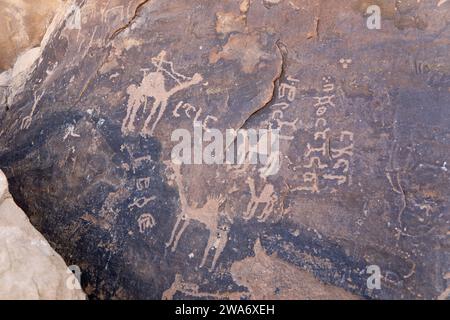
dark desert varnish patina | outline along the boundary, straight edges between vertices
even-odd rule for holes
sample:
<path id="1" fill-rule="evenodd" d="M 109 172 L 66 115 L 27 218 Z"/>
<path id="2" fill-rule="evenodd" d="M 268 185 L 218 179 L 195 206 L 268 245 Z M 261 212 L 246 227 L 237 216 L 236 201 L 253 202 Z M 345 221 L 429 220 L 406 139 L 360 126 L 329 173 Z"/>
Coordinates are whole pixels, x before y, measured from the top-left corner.
<path id="1" fill-rule="evenodd" d="M 74 1 L 73 13 L 54 31 L 22 92 L 0 111 L 0 168 L 7 174 L 14 198 L 67 263 L 81 266 L 83 288 L 91 299 L 174 299 L 183 298 L 212 299 L 431 298 L 445 297 L 449 268 L 450 58 L 450 3 L 436 1 L 344 1 L 340 0 L 228 1 L 181 0 L 165 1 L 85 1 Z M 281 132 L 280 150 L 281 168 L 276 175 L 264 176 L 262 166 L 192 165 L 175 166 L 170 160 L 172 147 L 171 133 L 178 128 L 192 129 L 193 120 L 218 130 L 276 128 Z M 381 268 L 382 290 L 368 289 L 366 269 L 373 264 Z M 380 5 L 382 16 L 381 30 L 368 29 L 366 7 Z"/>

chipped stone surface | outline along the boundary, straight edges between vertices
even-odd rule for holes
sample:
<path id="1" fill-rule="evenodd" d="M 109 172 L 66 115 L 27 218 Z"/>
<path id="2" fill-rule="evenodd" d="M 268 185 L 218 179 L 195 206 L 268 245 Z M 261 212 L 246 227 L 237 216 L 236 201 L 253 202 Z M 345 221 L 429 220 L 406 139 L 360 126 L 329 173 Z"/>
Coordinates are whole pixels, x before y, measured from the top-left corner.
<path id="1" fill-rule="evenodd" d="M 450 10 L 448 2 L 428 1 L 341 0 L 161 1 L 67 1 L 66 23 L 58 24 L 41 50 L 39 60 L 22 91 L 9 98 L 9 110 L 0 114 L 0 166 L 10 179 L 12 191 L 33 222 L 69 263 L 79 265 L 83 272 L 82 284 L 90 299 L 175 298 L 393 298 L 436 299 L 448 295 L 449 159 L 450 85 L 449 28 Z M 170 160 L 173 130 L 182 128 L 191 131 L 196 120 L 206 129 L 280 129 L 282 137 L 280 144 L 281 168 L 275 176 L 263 165 L 174 165 Z M 383 11 L 381 30 L 369 30 L 366 25 L 366 8 L 377 3 Z M 366 268 L 372 264 L 381 267 L 382 290 L 368 289 Z M 281 268 L 304 285 L 296 288 L 278 273 Z M 264 286 L 254 283 L 264 268 Z"/>
<path id="2" fill-rule="evenodd" d="M 71 277 L 70 272 L 63 260 L 50 246 L 43 236 L 33 227 L 25 214 L 15 203 L 8 191 L 8 185 L 5 175 L 0 170 L 0 300 L 9 299 L 21 299 L 85 300 L 86 296 L 80 289 L 70 290 L 76 286 L 69 286 L 77 281 L 75 277 Z"/>

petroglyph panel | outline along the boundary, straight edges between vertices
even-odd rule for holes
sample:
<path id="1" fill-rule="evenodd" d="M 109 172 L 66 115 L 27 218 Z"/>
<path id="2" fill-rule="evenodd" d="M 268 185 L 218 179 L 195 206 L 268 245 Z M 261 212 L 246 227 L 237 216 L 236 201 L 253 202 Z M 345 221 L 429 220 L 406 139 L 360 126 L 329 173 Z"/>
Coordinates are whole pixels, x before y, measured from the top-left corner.
<path id="1" fill-rule="evenodd" d="M 205 299 L 354 299 L 436 299 L 448 296 L 449 248 L 449 222 L 450 112 L 449 1 L 297 1 L 209 1 L 191 0 L 157 1 L 90 0 L 69 2 L 54 28 L 23 88 L 11 95 L 8 88 L 0 92 L 0 168 L 8 176 L 12 193 L 35 225 L 68 263 L 82 267 L 82 287 L 91 299 Z M 253 147 L 268 161 L 251 163 L 176 164 L 171 161 L 173 132 L 180 128 L 194 135 L 194 124 L 205 133 L 232 131 L 263 132 Z M 382 16 L 381 30 L 367 29 L 367 6 L 380 5 Z M 367 288 L 367 266 L 379 265 L 381 273 L 381 291 Z M 279 130 L 279 148 L 272 153 L 264 149 L 270 130 Z M 211 150 L 212 137 L 202 144 Z M 193 137 L 188 145 L 196 150 Z M 247 157 L 251 150 L 241 150 Z"/>

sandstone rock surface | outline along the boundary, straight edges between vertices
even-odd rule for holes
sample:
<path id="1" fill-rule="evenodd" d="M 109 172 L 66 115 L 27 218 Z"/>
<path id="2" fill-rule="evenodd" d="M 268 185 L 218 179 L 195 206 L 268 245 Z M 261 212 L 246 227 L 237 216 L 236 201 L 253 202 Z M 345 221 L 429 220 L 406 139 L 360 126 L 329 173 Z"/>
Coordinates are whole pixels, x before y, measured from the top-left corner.
<path id="1" fill-rule="evenodd" d="M 50 24 L 56 10 L 62 4 L 62 0 L 0 0 L 0 15 L 2 18 L 0 21 L 0 30 L 3 30 L 0 34 L 0 72 L 11 68 L 19 55 L 28 49 L 39 46 L 47 28 Z"/>
<path id="2" fill-rule="evenodd" d="M 0 167 L 8 176 L 14 196 L 36 226 L 69 264 L 78 264 L 83 272 L 82 285 L 91 299 L 266 298 L 311 298 L 428 299 L 445 298 L 448 294 L 449 253 L 450 73 L 450 3 L 441 1 L 335 0 L 241 0 L 179 0 L 167 1 L 79 0 L 66 2 L 55 20 L 22 87 L 18 85 L 0 106 Z M 205 129 L 280 129 L 280 171 L 269 165 L 175 165 L 170 156 L 176 144 L 170 136 L 179 128 L 192 133 L 196 121 Z M 381 30 L 367 29 L 367 8 L 374 4 L 381 8 L 382 20 Z M 381 289 L 368 288 L 368 266 L 377 266 L 381 272 Z"/>
<path id="3" fill-rule="evenodd" d="M 70 283 L 75 284 L 76 279 L 71 274 L 63 260 L 50 246 L 46 240 L 31 224 L 25 213 L 17 206 L 9 193 L 5 175 L 0 171 L 0 300 L 11 299 L 49 299 L 68 300 L 79 299 L 84 300 L 87 296 L 79 289 L 71 290 Z"/>

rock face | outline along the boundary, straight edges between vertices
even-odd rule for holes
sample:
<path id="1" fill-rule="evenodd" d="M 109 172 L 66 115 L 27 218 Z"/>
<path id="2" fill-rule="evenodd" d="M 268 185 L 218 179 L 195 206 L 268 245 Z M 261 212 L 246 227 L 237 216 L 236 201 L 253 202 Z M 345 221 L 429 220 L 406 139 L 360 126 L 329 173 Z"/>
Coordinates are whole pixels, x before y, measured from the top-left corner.
<path id="1" fill-rule="evenodd" d="M 450 3 L 435 1 L 340 0 L 220 1 L 185 0 L 159 1 L 87 0 L 66 2 L 49 29 L 36 61 L 27 71 L 24 86 L 16 86 L 0 110 L 0 165 L 10 180 L 12 192 L 31 220 L 69 264 L 79 265 L 83 273 L 82 285 L 90 299 L 265 298 L 401 298 L 424 299 L 445 298 L 448 294 L 449 238 L 450 80 L 449 31 Z M 279 151 L 271 154 L 267 163 L 232 165 L 201 163 L 200 154 L 227 129 L 280 129 Z M 193 150 L 196 164 L 179 165 L 170 158 L 179 141 L 175 133 L 188 132 L 196 142 L 195 128 L 205 135 L 204 148 Z M 381 29 L 369 29 L 367 9 L 372 4 L 381 9 Z M 367 286 L 369 265 L 380 271 L 381 289 Z M 231 145 L 232 139 L 215 149 L 214 162 L 220 162 L 219 151 Z"/>
<path id="2" fill-rule="evenodd" d="M 0 170 L 0 299 L 56 299 L 61 300 L 86 299 L 81 289 L 75 277 L 71 275 L 62 258 L 53 250 L 43 236 L 32 226 L 24 212 L 17 206 L 8 191 L 6 176 Z"/>
<path id="3" fill-rule="evenodd" d="M 0 28 L 2 32 L 0 35 L 0 72 L 11 68 L 19 54 L 26 50 L 40 45 L 43 36 L 52 19 L 55 12 L 62 2 L 61 0 L 0 0 L 0 15 L 3 17 L 0 21 Z"/>

